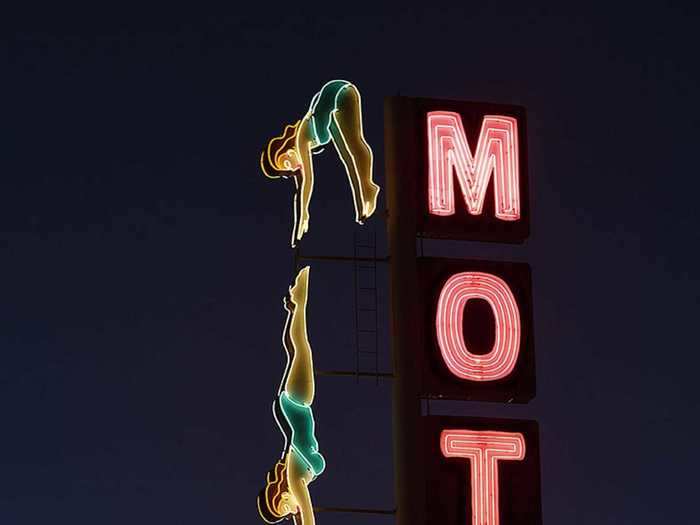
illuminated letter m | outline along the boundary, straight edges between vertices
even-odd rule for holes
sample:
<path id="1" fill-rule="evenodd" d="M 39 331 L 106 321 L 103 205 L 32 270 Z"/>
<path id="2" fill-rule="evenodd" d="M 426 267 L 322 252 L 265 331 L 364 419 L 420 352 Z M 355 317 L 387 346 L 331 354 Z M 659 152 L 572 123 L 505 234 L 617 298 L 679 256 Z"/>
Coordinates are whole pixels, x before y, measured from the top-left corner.
<path id="1" fill-rule="evenodd" d="M 494 186 L 495 215 L 499 220 L 514 221 L 520 219 L 519 162 L 517 119 L 504 116 L 484 116 L 474 155 L 469 147 L 461 118 L 457 112 L 434 111 L 427 114 L 429 167 L 429 212 L 434 215 L 445 216 L 455 214 L 454 179 L 456 175 L 469 214 L 481 215 L 488 184 L 493 173 Z"/>

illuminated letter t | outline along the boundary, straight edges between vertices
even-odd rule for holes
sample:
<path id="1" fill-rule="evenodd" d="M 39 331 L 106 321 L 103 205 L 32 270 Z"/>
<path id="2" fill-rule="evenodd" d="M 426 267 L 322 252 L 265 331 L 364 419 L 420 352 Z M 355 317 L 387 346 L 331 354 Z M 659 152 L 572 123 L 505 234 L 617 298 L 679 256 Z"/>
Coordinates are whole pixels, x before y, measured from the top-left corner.
<path id="1" fill-rule="evenodd" d="M 440 439 L 441 452 L 446 457 L 459 457 L 468 459 L 470 463 L 471 481 L 472 525 L 499 525 L 499 505 L 498 460 L 523 460 L 525 456 L 525 441 L 523 435 L 519 433 L 513 433 L 490 431 L 456 430 L 443 430 Z"/>

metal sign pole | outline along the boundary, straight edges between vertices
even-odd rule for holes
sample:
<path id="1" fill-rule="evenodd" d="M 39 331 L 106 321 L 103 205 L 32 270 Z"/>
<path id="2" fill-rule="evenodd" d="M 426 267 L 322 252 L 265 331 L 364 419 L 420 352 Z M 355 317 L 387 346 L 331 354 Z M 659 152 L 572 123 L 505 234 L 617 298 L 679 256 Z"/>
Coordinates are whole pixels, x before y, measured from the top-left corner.
<path id="1" fill-rule="evenodd" d="M 401 151 L 399 138 L 402 128 L 412 130 L 420 129 L 411 112 L 405 110 L 403 100 L 389 97 L 385 102 L 385 130 L 386 184 L 388 208 L 388 233 L 390 260 L 391 326 L 391 342 L 394 371 L 393 400 L 393 414 L 395 493 L 398 525 L 423 525 L 425 521 L 425 498 L 423 466 L 420 456 L 422 451 L 420 426 L 421 408 L 419 394 L 420 372 L 418 366 L 417 331 L 422 329 L 419 306 L 417 302 L 416 227 L 415 195 L 417 181 L 410 177 L 402 177 L 407 171 L 403 167 L 417 161 L 415 151 Z"/>

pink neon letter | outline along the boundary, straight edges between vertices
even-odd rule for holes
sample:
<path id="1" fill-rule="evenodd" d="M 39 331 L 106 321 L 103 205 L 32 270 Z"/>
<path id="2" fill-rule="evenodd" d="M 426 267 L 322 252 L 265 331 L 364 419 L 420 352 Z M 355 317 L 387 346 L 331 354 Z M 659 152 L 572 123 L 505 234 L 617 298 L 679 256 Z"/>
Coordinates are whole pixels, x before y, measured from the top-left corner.
<path id="1" fill-rule="evenodd" d="M 435 111 L 427 114 L 429 166 L 429 212 L 434 215 L 447 216 L 455 213 L 453 170 L 458 180 L 469 214 L 481 215 L 490 176 L 494 173 L 495 217 L 505 221 L 512 221 L 520 219 L 519 172 L 519 156 L 517 122 L 516 118 L 501 116 L 484 116 L 475 154 L 473 156 L 468 144 L 461 117 L 457 112 Z"/>
<path id="2" fill-rule="evenodd" d="M 495 275 L 479 272 L 464 272 L 453 275 L 448 279 L 440 293 L 437 306 L 436 319 L 436 331 L 438 344 L 445 363 L 453 374 L 462 379 L 474 381 L 491 381 L 503 378 L 512 372 L 515 366 L 519 352 L 521 328 L 519 310 L 515 299 L 507 284 Z M 490 352 L 484 355 L 478 355 L 470 352 L 464 340 L 463 327 L 464 310 L 468 301 L 477 298 L 486 300 L 491 306 L 495 319 L 495 339 L 493 347 Z"/>
<path id="3" fill-rule="evenodd" d="M 466 458 L 470 461 L 471 481 L 472 525 L 499 525 L 499 503 L 498 460 L 523 460 L 525 456 L 525 441 L 523 435 L 519 433 L 513 433 L 489 431 L 455 430 L 443 430 L 440 439 L 441 450 L 444 457 L 459 457 Z"/>

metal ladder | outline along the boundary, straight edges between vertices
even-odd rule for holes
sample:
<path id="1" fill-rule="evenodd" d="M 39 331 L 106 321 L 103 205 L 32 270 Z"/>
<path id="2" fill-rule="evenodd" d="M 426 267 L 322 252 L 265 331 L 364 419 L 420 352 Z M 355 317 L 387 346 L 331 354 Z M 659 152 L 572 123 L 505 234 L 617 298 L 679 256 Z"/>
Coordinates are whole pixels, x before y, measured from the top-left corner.
<path id="1" fill-rule="evenodd" d="M 368 232 L 354 232 L 354 250 L 353 261 L 354 285 L 356 363 L 355 372 L 357 383 L 361 375 L 374 375 L 378 385 L 379 380 L 378 298 L 377 291 L 377 244 L 376 231 L 372 230 Z"/>

